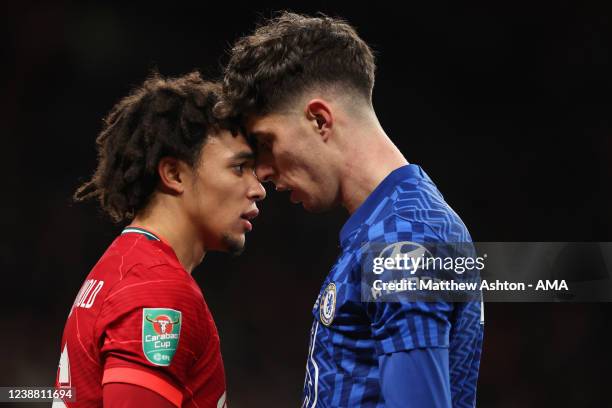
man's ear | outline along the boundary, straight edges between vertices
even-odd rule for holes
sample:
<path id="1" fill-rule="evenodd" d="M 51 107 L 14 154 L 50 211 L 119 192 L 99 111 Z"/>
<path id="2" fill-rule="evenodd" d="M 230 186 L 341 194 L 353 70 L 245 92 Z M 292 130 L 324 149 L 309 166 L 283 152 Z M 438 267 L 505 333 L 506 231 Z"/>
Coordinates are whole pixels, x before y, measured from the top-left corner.
<path id="1" fill-rule="evenodd" d="M 306 106 L 306 117 L 312 124 L 316 132 L 320 134 L 325 142 L 326 142 L 330 135 L 333 125 L 334 120 L 331 107 L 328 103 L 321 99 L 311 99 Z"/>
<path id="2" fill-rule="evenodd" d="M 184 172 L 185 168 L 185 164 L 176 158 L 168 157 L 164 157 L 160 159 L 158 166 L 158 172 L 160 179 L 160 186 L 167 191 L 177 194 L 181 194 L 184 192 L 185 174 Z"/>

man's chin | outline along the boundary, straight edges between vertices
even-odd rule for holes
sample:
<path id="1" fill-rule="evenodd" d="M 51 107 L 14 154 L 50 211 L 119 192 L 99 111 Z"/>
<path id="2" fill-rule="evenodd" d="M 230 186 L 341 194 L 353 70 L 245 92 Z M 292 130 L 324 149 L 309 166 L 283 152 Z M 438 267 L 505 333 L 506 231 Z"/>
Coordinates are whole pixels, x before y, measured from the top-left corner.
<path id="1" fill-rule="evenodd" d="M 319 202 L 315 202 L 312 200 L 306 199 L 301 203 L 304 210 L 311 213 L 322 213 L 327 211 L 331 209 L 333 206 L 324 204 Z"/>
<path id="2" fill-rule="evenodd" d="M 245 245 L 245 238 L 243 234 L 238 237 L 234 237 L 228 234 L 222 236 L 222 241 L 226 252 L 236 256 L 240 255 L 244 251 Z"/>

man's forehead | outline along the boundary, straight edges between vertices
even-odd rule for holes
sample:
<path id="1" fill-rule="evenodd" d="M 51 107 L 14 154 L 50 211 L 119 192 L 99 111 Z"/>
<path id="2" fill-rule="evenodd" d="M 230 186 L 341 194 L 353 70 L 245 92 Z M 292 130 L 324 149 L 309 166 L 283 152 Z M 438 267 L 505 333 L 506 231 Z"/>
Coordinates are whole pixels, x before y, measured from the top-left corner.
<path id="1" fill-rule="evenodd" d="M 207 144 L 209 148 L 208 150 L 215 150 L 217 154 L 221 152 L 226 156 L 238 155 L 245 156 L 253 156 L 254 152 L 244 135 L 240 132 L 235 135 L 228 131 L 222 131 L 220 134 L 210 137 Z"/>
<path id="2" fill-rule="evenodd" d="M 254 134 L 260 132 L 261 128 L 266 126 L 267 122 L 267 116 L 255 115 L 250 115 L 245 118 L 244 123 L 244 128 L 248 134 Z"/>
<path id="3" fill-rule="evenodd" d="M 270 132 L 274 126 L 282 122 L 283 123 L 288 120 L 292 120 L 289 112 L 277 112 L 260 115 L 251 115 L 247 116 L 244 122 L 247 133 L 258 134 L 262 134 Z"/>

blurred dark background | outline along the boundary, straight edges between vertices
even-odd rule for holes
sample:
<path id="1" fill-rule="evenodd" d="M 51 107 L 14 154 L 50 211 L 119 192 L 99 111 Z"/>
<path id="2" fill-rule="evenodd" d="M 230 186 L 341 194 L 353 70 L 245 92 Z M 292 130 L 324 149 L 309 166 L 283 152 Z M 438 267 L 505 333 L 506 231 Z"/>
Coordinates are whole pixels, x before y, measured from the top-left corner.
<path id="1" fill-rule="evenodd" d="M 318 11 L 348 19 L 379 54 L 374 104 L 384 128 L 409 159 L 423 167 L 468 226 L 475 241 L 612 241 L 612 133 L 612 38 L 610 2 L 472 2 L 470 6 L 443 2 L 343 4 L 312 0 L 307 7 L 291 2 L 207 4 L 146 3 L 117 6 L 101 2 L 8 3 L 0 16 L 3 38 L 2 90 L 0 94 L 3 191 L 0 203 L 0 261 L 4 281 L 1 385 L 52 385 L 60 353 L 59 342 L 69 308 L 87 273 L 120 230 L 92 205 L 71 204 L 72 191 L 94 171 L 96 160 L 94 140 L 108 109 L 155 68 L 165 75 L 179 75 L 198 67 L 208 78 L 218 78 L 226 50 L 237 37 L 250 31 L 258 18 L 280 9 L 311 13 Z M 210 254 L 195 272 L 219 328 L 227 374 L 229 401 L 232 407 L 299 406 L 313 303 L 338 250 L 337 234 L 347 216 L 342 210 L 326 215 L 309 215 L 282 195 L 269 191 L 243 257 Z M 491 303 L 486 305 L 486 331 L 478 398 L 480 407 L 612 407 L 608 369 L 612 361 L 610 304 L 543 304 Z"/>

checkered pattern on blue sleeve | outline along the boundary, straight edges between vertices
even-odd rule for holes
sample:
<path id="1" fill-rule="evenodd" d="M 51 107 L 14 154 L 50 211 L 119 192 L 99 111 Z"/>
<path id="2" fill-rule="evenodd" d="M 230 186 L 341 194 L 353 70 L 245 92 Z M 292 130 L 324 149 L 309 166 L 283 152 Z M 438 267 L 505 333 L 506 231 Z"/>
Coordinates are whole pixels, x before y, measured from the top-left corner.
<path id="1" fill-rule="evenodd" d="M 427 347 L 448 347 L 452 315 L 454 307 L 452 303 L 444 302 L 428 302 L 416 301 L 388 302 L 381 301 L 369 303 L 367 307 L 369 317 L 371 322 L 372 336 L 375 341 L 377 355 Z M 388 244 L 393 244 L 399 242 L 433 242 L 440 241 L 438 237 L 428 225 L 417 222 L 410 222 L 395 213 L 369 228 L 368 238 L 369 242 Z"/>
<path id="2" fill-rule="evenodd" d="M 474 407 L 482 339 L 481 311 L 479 302 L 461 303 L 436 302 L 367 303 L 361 302 L 361 281 L 360 248 L 369 243 L 394 243 L 402 241 L 421 242 L 472 242 L 468 231 L 458 216 L 447 204 L 431 180 L 418 165 L 408 165 L 393 172 L 382 182 L 345 224 L 340 235 L 342 252 L 323 284 L 313 310 L 314 320 L 311 331 L 302 407 L 386 407 L 380 386 L 379 355 L 428 347 L 447 347 L 449 351 L 449 369 L 453 408 Z"/>

